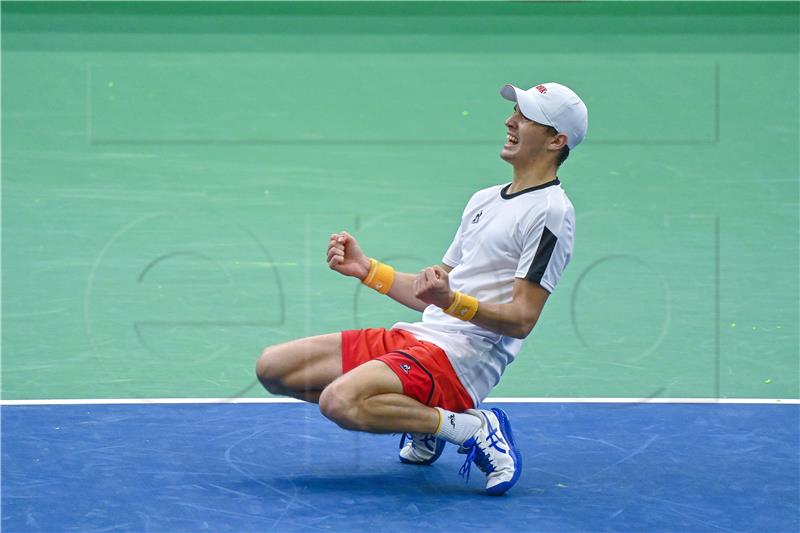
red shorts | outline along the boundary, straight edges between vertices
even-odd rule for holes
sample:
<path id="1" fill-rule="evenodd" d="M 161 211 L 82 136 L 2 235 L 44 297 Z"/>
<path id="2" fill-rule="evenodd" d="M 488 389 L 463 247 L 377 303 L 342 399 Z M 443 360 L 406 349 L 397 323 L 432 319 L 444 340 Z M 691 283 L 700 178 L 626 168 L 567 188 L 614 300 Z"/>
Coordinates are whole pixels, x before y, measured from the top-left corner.
<path id="1" fill-rule="evenodd" d="M 474 406 L 472 400 L 462 385 L 443 350 L 433 343 L 418 340 L 409 332 L 399 329 L 367 328 L 369 329 L 342 331 L 342 361 L 344 373 L 370 360 L 380 360 L 391 368 L 401 380 L 404 394 L 428 406 L 436 406 L 459 413 Z"/>

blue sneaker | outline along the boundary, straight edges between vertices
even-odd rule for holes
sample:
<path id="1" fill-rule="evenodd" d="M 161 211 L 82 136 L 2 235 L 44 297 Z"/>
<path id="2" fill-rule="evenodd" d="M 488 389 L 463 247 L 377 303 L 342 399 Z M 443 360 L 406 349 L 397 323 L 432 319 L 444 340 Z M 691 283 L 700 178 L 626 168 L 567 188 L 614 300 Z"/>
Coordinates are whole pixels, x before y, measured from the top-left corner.
<path id="1" fill-rule="evenodd" d="M 467 453 L 467 458 L 459 473 L 468 480 L 472 462 L 487 476 L 486 492 L 491 495 L 502 495 L 514 486 L 518 481 L 522 467 L 522 458 L 515 445 L 509 421 L 505 412 L 497 407 L 490 410 L 468 410 L 469 413 L 479 417 L 482 421 L 482 426 L 475 435 L 466 441 L 459 450 L 462 453 Z"/>
<path id="2" fill-rule="evenodd" d="M 436 461 L 441 455 L 446 444 L 446 441 L 437 438 L 430 434 L 414 433 L 409 433 L 402 436 L 400 443 L 400 448 L 399 457 L 400 461 L 406 464 L 429 465 Z M 405 442 L 408 437 L 408 443 Z"/>

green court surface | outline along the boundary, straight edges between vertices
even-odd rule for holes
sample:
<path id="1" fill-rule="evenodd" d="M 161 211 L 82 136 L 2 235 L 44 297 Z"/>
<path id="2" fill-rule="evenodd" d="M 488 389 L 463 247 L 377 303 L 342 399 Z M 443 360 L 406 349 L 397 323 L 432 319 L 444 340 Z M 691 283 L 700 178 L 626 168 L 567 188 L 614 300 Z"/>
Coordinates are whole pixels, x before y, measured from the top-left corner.
<path id="1" fill-rule="evenodd" d="M 475 190 L 511 180 L 510 168 L 498 156 L 511 106 L 497 94 L 505 82 L 528 86 L 544 81 L 562 81 L 583 97 L 590 112 L 589 134 L 558 174 L 577 209 L 576 253 L 542 318 L 494 395 L 516 397 L 669 397 L 798 398 L 798 3 L 243 3 L 2 3 L 2 399 L 263 396 L 254 379 L 254 361 L 264 346 L 307 335 L 413 320 L 420 315 L 329 271 L 324 259 L 328 234 L 348 229 L 368 253 L 408 272 L 439 262 L 455 231 L 463 206 Z"/>

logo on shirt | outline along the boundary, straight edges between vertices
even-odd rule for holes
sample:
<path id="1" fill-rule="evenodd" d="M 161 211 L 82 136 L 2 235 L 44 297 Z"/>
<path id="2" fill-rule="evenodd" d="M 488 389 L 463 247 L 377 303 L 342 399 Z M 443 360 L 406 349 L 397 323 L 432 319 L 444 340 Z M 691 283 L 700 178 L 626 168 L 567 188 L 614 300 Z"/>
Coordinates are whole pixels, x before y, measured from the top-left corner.
<path id="1" fill-rule="evenodd" d="M 474 218 L 472 219 L 471 223 L 474 224 L 478 223 L 480 218 L 482 215 L 482 209 L 480 212 L 476 214 Z"/>
<path id="2" fill-rule="evenodd" d="M 401 363 L 400 368 L 405 374 L 408 374 L 410 372 L 411 368 L 411 366 L 407 364 L 402 364 Z"/>

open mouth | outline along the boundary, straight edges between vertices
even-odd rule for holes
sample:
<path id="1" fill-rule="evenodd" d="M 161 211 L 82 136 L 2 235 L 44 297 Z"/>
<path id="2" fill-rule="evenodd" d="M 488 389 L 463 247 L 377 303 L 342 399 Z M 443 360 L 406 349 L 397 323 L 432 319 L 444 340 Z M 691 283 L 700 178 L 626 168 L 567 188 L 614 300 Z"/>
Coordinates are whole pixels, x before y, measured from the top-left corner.
<path id="1" fill-rule="evenodd" d="M 507 140 L 508 144 L 514 145 L 518 144 L 519 141 L 518 138 L 510 134 L 507 134 Z"/>

